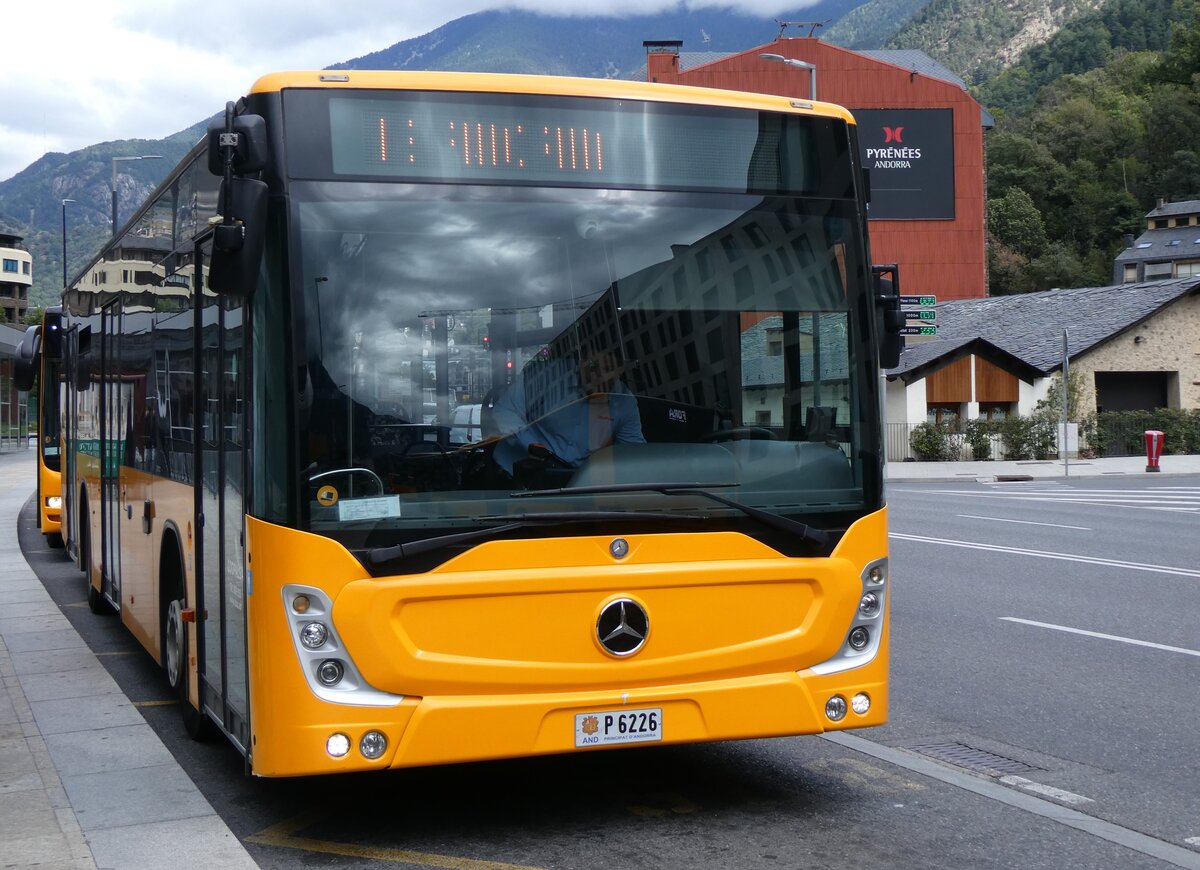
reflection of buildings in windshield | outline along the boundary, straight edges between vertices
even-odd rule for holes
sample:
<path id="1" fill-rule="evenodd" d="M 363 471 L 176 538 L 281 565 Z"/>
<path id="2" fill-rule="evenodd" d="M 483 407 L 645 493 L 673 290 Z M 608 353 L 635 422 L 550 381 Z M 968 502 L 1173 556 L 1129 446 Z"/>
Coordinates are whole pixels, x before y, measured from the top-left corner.
<path id="1" fill-rule="evenodd" d="M 408 295 L 376 296 L 379 305 L 347 305 L 347 293 L 376 273 L 395 238 L 382 234 L 353 248 L 354 263 L 327 262 L 322 271 L 332 277 L 310 283 L 320 324 L 308 338 L 326 368 L 320 384 L 314 379 L 308 455 L 323 467 L 373 466 L 400 491 L 425 490 L 435 477 L 449 488 L 469 486 L 457 448 L 499 434 L 489 409 L 516 380 L 535 378 L 548 360 L 588 358 L 605 349 L 617 352 L 626 364 L 621 378 L 636 399 L 645 441 L 679 443 L 701 440 L 725 430 L 758 427 L 752 436 L 804 440 L 812 407 L 834 406 L 834 419 L 844 425 L 851 421 L 846 334 L 850 287 L 862 287 L 860 253 L 852 243 L 853 204 L 768 200 L 687 244 L 669 245 L 671 256 L 646 265 L 648 252 L 672 239 L 688 239 L 688 230 L 707 216 L 665 210 L 663 239 L 630 239 L 611 229 L 609 238 L 561 239 L 562 248 L 584 245 L 570 256 L 558 254 L 540 236 L 532 248 L 548 257 L 544 282 L 559 281 L 565 298 L 543 304 L 503 305 L 527 290 L 500 272 L 493 280 L 495 306 L 466 309 L 414 310 Z M 411 474 L 413 462 L 440 466 L 438 475 Z M 608 285 L 597 289 L 595 277 L 609 275 Z M 478 288 L 458 289 L 476 302 Z M 628 272 L 620 266 L 632 260 L 639 266 Z M 608 265 L 598 272 L 596 256 Z"/>

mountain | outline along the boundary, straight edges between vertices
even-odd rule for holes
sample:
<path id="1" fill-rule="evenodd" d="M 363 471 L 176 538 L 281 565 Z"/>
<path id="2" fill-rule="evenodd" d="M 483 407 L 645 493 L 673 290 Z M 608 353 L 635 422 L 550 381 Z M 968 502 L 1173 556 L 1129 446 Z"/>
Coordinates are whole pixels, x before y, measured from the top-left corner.
<path id="1" fill-rule="evenodd" d="M 335 65 L 334 69 L 443 70 L 545 74 L 628 79 L 645 64 L 644 40 L 683 40 L 683 51 L 735 52 L 772 41 L 780 31 L 779 21 L 836 21 L 864 0 L 819 0 L 816 4 L 774 19 L 749 16 L 726 9 L 706 8 L 691 10 L 682 7 L 662 13 L 619 18 L 605 17 L 561 18 L 514 10 L 480 12 L 455 20 L 427 34 L 398 43 L 386 49 Z"/>
<path id="2" fill-rule="evenodd" d="M 886 48 L 916 48 L 924 51 L 970 82 L 979 83 L 998 73 L 1015 62 L 1025 50 L 1043 44 L 1060 30 L 1068 20 L 1103 6 L 1106 0 L 931 0 L 886 40 Z"/>

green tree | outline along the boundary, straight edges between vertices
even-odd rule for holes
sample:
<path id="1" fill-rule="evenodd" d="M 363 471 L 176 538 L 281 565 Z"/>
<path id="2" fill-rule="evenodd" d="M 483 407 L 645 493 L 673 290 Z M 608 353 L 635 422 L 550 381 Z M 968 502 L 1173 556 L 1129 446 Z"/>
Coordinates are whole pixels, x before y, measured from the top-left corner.
<path id="1" fill-rule="evenodd" d="M 1048 241 L 1042 215 L 1028 193 L 1020 187 L 1012 187 L 1001 197 L 988 202 L 988 215 L 989 227 L 999 242 L 1027 257 L 1035 256 L 1044 250 Z"/>

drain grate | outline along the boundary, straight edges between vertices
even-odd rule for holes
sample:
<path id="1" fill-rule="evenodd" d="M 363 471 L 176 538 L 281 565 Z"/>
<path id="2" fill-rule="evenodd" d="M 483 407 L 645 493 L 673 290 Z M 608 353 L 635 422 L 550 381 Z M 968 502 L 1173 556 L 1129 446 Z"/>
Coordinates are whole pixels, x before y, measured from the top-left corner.
<path id="1" fill-rule="evenodd" d="M 999 776 L 1037 771 L 1042 769 L 1020 761 L 956 742 L 928 744 L 910 747 L 914 751 L 939 761 L 957 766 L 968 770 L 985 774 Z"/>

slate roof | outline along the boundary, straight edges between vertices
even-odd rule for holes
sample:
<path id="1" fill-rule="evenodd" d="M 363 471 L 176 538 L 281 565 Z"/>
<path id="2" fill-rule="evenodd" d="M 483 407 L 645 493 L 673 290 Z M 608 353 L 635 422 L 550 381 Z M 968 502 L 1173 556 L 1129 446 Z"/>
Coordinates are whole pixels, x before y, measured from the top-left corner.
<path id="1" fill-rule="evenodd" d="M 858 54 L 933 78 L 945 81 L 966 89 L 967 85 L 963 79 L 922 51 L 914 49 L 903 49 L 899 50 L 853 50 Z M 745 52 L 728 52 L 680 51 L 679 56 L 679 67 L 681 71 L 687 71 L 745 53 Z M 647 75 L 647 65 L 643 64 L 629 74 L 629 79 L 644 81 Z"/>
<path id="2" fill-rule="evenodd" d="M 1063 332 L 1066 328 L 1068 357 L 1074 358 L 1142 322 L 1186 295 L 1200 293 L 1200 276 L 1187 278 L 1097 287 L 1052 290 L 1046 292 L 943 302 L 937 306 L 938 340 L 912 345 L 902 353 L 899 366 L 886 372 L 889 378 L 899 377 L 959 350 L 967 342 L 979 338 L 1029 365 L 1044 375 L 1061 367 Z"/>
<path id="3" fill-rule="evenodd" d="M 1115 263 L 1120 264 L 1146 261 L 1200 258 L 1200 226 L 1149 229 L 1138 237 L 1132 247 L 1125 248 L 1115 259 Z"/>
<path id="4" fill-rule="evenodd" d="M 1147 213 L 1146 218 L 1179 216 L 1184 215 L 1188 215 L 1200 213 L 1200 200 L 1190 200 L 1169 203 L 1159 206 Z"/>

